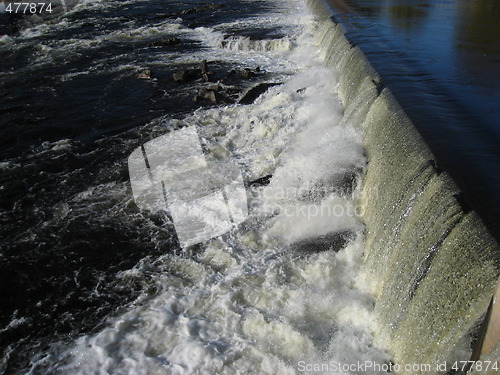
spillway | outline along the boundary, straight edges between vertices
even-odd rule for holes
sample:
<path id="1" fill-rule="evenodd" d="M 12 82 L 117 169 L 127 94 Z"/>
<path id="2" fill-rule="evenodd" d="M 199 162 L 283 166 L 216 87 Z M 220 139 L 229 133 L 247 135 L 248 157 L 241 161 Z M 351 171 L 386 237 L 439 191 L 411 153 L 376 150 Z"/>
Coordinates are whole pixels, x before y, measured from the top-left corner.
<path id="1" fill-rule="evenodd" d="M 368 161 L 367 172 L 362 185 L 361 201 L 363 214 L 362 218 L 366 226 L 366 241 L 363 262 L 364 273 L 376 298 L 375 312 L 379 321 L 378 339 L 390 348 L 396 362 L 408 364 L 453 362 L 462 360 L 476 339 L 477 331 L 490 301 L 499 274 L 500 256 L 498 245 L 486 228 L 478 214 L 464 205 L 461 192 L 447 172 L 437 166 L 436 159 L 410 119 L 365 56 L 362 50 L 350 42 L 343 27 L 328 4 L 321 0 L 309 0 L 308 4 L 321 21 L 319 40 L 326 63 L 339 71 L 339 94 L 344 106 L 344 116 L 342 121 L 351 123 L 365 132 L 364 145 Z M 495 361 L 500 353 L 498 344 L 488 358 Z M 433 365 L 431 373 L 439 373 Z"/>

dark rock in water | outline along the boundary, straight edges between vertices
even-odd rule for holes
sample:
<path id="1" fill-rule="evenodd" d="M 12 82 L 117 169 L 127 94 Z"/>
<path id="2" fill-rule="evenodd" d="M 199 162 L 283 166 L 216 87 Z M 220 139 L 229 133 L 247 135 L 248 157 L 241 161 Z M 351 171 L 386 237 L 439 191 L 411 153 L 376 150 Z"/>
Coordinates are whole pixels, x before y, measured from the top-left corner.
<path id="1" fill-rule="evenodd" d="M 207 100 L 215 104 L 218 102 L 218 94 L 216 91 L 203 88 L 202 88 L 200 89 L 199 89 L 197 94 L 194 96 L 193 101 L 198 102 L 202 101 Z"/>
<path id="2" fill-rule="evenodd" d="M 359 176 L 361 173 L 361 171 L 357 169 L 353 170 L 350 170 L 342 174 L 336 181 L 340 189 L 339 191 L 340 195 L 351 196 L 355 189 L 357 185 Z"/>
<path id="3" fill-rule="evenodd" d="M 247 79 L 255 76 L 256 74 L 254 72 L 247 68 L 241 70 L 240 74 L 242 78 L 243 78 Z"/>
<path id="4" fill-rule="evenodd" d="M 245 68 L 241 70 L 240 71 L 240 76 L 243 78 L 247 79 L 258 76 L 261 70 L 259 66 L 252 70 L 248 68 Z"/>
<path id="5" fill-rule="evenodd" d="M 202 77 L 204 81 L 207 82 L 211 81 L 212 75 L 213 77 L 213 72 L 210 71 L 206 60 L 203 60 L 200 67 L 201 79 Z"/>
<path id="6" fill-rule="evenodd" d="M 182 41 L 178 38 L 174 37 L 170 37 L 168 38 L 164 38 L 159 40 L 153 41 L 148 44 L 149 47 L 168 46 L 179 44 Z"/>
<path id="7" fill-rule="evenodd" d="M 260 83 L 249 90 L 239 99 L 238 103 L 241 104 L 250 104 L 254 103 L 257 98 L 265 92 L 271 87 L 278 85 L 280 84 L 278 83 Z"/>
<path id="8" fill-rule="evenodd" d="M 201 73 L 201 74 L 205 74 L 209 72 L 208 64 L 206 60 L 203 60 L 200 67 Z"/>
<path id="9" fill-rule="evenodd" d="M 187 69 L 179 71 L 174 73 L 173 76 L 174 81 L 179 83 L 183 83 L 191 81 L 198 79 L 202 79 L 206 82 L 210 81 L 212 77 L 213 73 L 209 69 L 207 60 L 203 60 L 200 65 L 200 69 Z"/>
<path id="10" fill-rule="evenodd" d="M 258 67 L 254 69 L 253 70 L 249 68 L 237 69 L 232 69 L 228 76 L 232 76 L 236 75 L 240 77 L 245 79 L 249 79 L 258 76 L 261 71 L 260 67 Z"/>
<path id="11" fill-rule="evenodd" d="M 195 23 L 191 23 L 186 26 L 191 29 L 195 29 L 199 27 L 204 26 L 202 24 L 198 22 L 193 22 Z"/>
<path id="12" fill-rule="evenodd" d="M 209 88 L 200 88 L 197 94 L 193 97 L 193 101 L 198 102 L 209 101 L 214 104 L 228 104 L 233 102 L 224 92 L 220 86 Z"/>
<path id="13" fill-rule="evenodd" d="M 251 187 L 265 186 L 269 184 L 272 177 L 272 175 L 270 174 L 252 181 L 248 183 L 248 186 Z"/>
<path id="14" fill-rule="evenodd" d="M 142 79 L 151 79 L 152 77 L 152 71 L 148 69 L 142 71 L 138 74 L 137 78 Z"/>
<path id="15" fill-rule="evenodd" d="M 201 74 L 199 70 L 197 69 L 186 69 L 174 73 L 173 76 L 174 81 L 175 81 L 179 83 L 183 83 L 195 80 L 196 79 L 201 78 Z"/>
<path id="16" fill-rule="evenodd" d="M 316 183 L 307 191 L 302 194 L 299 198 L 301 201 L 317 203 L 329 195 L 334 193 L 339 196 L 350 197 L 353 193 L 357 185 L 358 179 L 361 172 L 358 168 L 353 168 L 340 173 L 335 174 L 326 179 L 320 180 Z"/>
<path id="17" fill-rule="evenodd" d="M 309 238 L 292 244 L 291 247 L 292 250 L 304 253 L 316 253 L 330 250 L 337 252 L 344 248 L 355 236 L 354 232 L 346 231 L 336 232 L 313 238 Z"/>

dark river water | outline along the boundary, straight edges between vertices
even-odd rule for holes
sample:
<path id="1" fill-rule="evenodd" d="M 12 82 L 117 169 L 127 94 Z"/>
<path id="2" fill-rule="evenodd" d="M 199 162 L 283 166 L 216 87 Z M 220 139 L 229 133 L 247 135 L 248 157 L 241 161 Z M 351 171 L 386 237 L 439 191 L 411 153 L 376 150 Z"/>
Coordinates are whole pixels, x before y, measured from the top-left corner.
<path id="1" fill-rule="evenodd" d="M 413 120 L 426 141 L 431 147 L 442 167 L 452 175 L 466 194 L 468 201 L 482 214 L 485 221 L 498 233 L 500 212 L 497 195 L 500 186 L 500 86 L 500 3 L 496 0 L 339 0 L 328 0 L 352 42 L 360 47 Z"/>

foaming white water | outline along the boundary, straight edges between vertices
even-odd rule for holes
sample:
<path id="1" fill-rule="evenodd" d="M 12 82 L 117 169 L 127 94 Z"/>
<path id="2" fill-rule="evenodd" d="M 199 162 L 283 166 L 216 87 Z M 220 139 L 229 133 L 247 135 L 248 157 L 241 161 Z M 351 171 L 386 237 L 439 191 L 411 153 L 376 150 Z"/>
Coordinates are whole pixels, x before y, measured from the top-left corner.
<path id="1" fill-rule="evenodd" d="M 230 50 L 235 51 L 240 51 L 244 50 L 251 51 L 267 52 L 274 51 L 287 51 L 291 50 L 292 46 L 291 41 L 286 37 L 278 39 L 273 39 L 253 40 L 249 37 L 231 37 L 221 42 L 221 46 Z"/>
<path id="2" fill-rule="evenodd" d="M 80 338 L 68 346 L 57 344 L 47 356 L 34 364 L 31 373 L 35 374 L 42 370 L 52 373 L 95 374 L 230 374 L 366 373 L 358 370 L 347 371 L 341 364 L 386 363 L 390 358 L 383 350 L 374 346 L 372 336 L 375 326 L 371 313 L 373 302 L 357 281 L 358 265 L 363 249 L 362 227 L 355 214 L 356 190 L 341 187 L 345 175 L 362 173 L 365 165 L 361 137 L 352 126 L 339 126 L 342 110 L 336 94 L 335 73 L 316 62 L 311 65 L 312 40 L 306 31 L 290 53 L 277 57 L 267 51 L 257 51 L 271 61 L 288 58 L 287 67 L 294 67 L 295 73 L 286 83 L 271 88 L 251 105 L 238 105 L 200 110 L 180 120 L 169 120 L 164 123 L 166 129 L 196 125 L 204 148 L 215 159 L 231 158 L 238 163 L 247 181 L 272 174 L 270 185 L 249 191 L 251 215 L 239 229 L 207 242 L 196 253 L 179 255 L 170 254 L 153 261 L 144 258 L 136 267 L 121 274 L 123 284 L 138 282 L 148 285 L 145 291 L 127 311 L 109 321 L 108 327 L 97 333 Z M 351 232 L 350 241 L 338 251 L 317 251 L 314 241 L 329 234 Z M 306 240 L 311 242 L 307 251 L 293 246 Z M 299 4 L 291 0 L 282 3 L 294 8 Z M 371 374 L 384 372 L 366 371 Z"/>
<path id="3" fill-rule="evenodd" d="M 222 23 L 213 28 L 199 27 L 194 30 L 192 37 L 196 38 L 209 48 L 205 51 L 205 55 L 199 56 L 210 60 L 219 59 L 239 63 L 256 65 L 268 71 L 277 72 L 292 70 L 297 68 L 297 59 L 293 59 L 294 63 L 290 63 L 290 56 L 295 50 L 295 43 L 303 34 L 304 26 L 309 24 L 314 20 L 303 4 L 293 1 L 281 1 L 274 4 L 266 15 L 256 18 L 245 19 L 226 23 Z M 259 30 L 276 30 L 276 35 L 265 36 L 265 31 L 262 36 L 252 37 L 245 35 L 233 35 L 234 30 L 246 30 L 244 29 Z M 285 17 L 283 12 L 287 12 Z"/>
<path id="4" fill-rule="evenodd" d="M 226 49 L 232 51 L 243 51 L 266 52 L 278 52 L 289 51 L 293 48 L 293 43 L 288 37 L 274 38 L 253 39 L 247 36 L 228 36 L 223 31 L 204 27 L 199 27 L 194 31 L 204 36 L 203 37 L 203 41 L 212 47 Z M 240 29 L 245 27 L 247 22 L 224 24 L 223 26 L 228 28 L 232 27 Z M 269 25 L 274 19 L 268 21 Z M 275 27 L 280 25 L 273 24 Z"/>
<path id="5" fill-rule="evenodd" d="M 13 38 L 12 38 L 7 35 L 1 35 L 0 38 L 0 44 L 5 44 L 3 45 L 12 44 L 13 42 Z"/>
<path id="6" fill-rule="evenodd" d="M 295 257 L 290 254 L 283 254 L 278 258 L 272 250 L 254 251 L 234 242 L 213 241 L 201 255 L 197 261 L 166 256 L 152 264 L 144 263 L 132 271 L 123 274 L 122 278 L 140 278 L 148 272 L 155 272 L 155 285 L 163 291 L 153 298 L 144 301 L 120 317 L 108 328 L 95 335 L 82 338 L 64 353 L 52 370 L 58 373 L 103 374 L 113 373 L 142 374 L 290 374 L 299 373 L 301 363 L 352 363 L 370 361 L 381 363 L 388 360 L 387 355 L 373 347 L 370 333 L 373 325 L 370 314 L 371 302 L 353 285 L 357 259 L 360 255 L 362 243 L 357 239 L 339 253 L 325 252 L 307 257 Z M 339 370 L 330 373 L 345 373 Z"/>

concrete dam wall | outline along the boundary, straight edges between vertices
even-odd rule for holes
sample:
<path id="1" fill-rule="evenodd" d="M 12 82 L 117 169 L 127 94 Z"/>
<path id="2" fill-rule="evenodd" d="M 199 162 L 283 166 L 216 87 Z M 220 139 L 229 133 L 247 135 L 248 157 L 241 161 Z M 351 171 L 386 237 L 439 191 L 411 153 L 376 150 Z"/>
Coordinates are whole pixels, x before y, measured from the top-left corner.
<path id="1" fill-rule="evenodd" d="M 468 360 L 500 273 L 500 253 L 498 245 L 474 210 L 469 210 L 462 204 L 460 191 L 448 174 L 437 167 L 434 156 L 407 115 L 358 47 L 352 45 L 346 37 L 344 29 L 327 3 L 322 0 L 308 0 L 308 4 L 320 20 L 318 35 L 321 50 L 327 64 L 339 71 L 339 94 L 344 106 L 344 120 L 362 129 L 365 135 L 365 151 L 369 162 L 362 186 L 363 220 L 366 226 L 366 245 L 364 257 L 364 269 L 376 300 L 375 309 L 379 323 L 378 340 L 389 348 L 396 363 L 405 364 L 423 363 L 434 364 L 459 360 Z M 496 349 L 482 359 L 498 360 L 499 352 L 498 343 Z M 442 373 L 433 366 L 431 373 Z"/>

